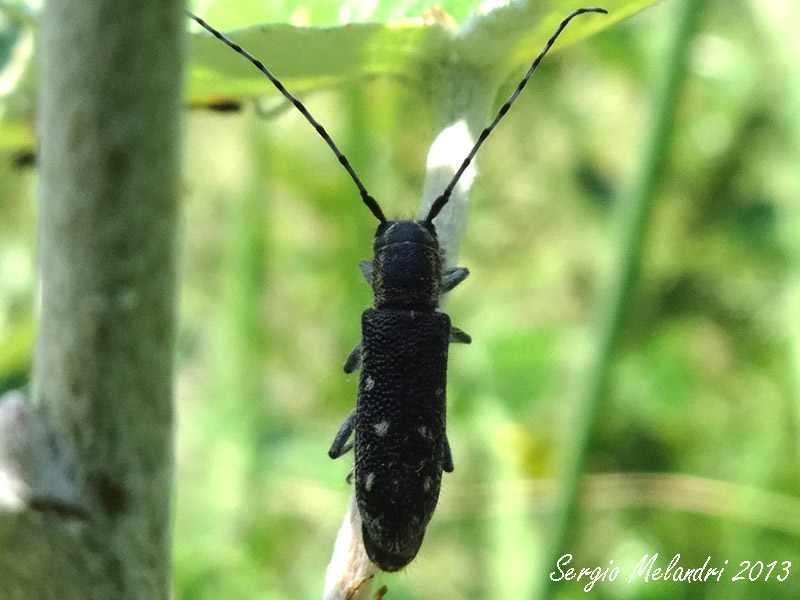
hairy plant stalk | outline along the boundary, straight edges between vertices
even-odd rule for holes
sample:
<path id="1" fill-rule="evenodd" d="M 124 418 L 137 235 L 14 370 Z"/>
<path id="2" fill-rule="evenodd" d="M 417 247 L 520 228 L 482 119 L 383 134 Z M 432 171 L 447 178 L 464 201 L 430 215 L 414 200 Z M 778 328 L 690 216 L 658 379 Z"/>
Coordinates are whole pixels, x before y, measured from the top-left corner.
<path id="1" fill-rule="evenodd" d="M 32 406 L 15 396 L 1 405 L 0 474 L 17 481 L 15 507 L 0 502 L 0 597 L 6 599 L 157 600 L 170 598 L 170 513 L 172 481 L 172 383 L 175 318 L 176 248 L 182 40 L 185 24 L 181 3 L 174 0 L 49 0 L 42 9 L 40 34 L 39 163 L 40 167 L 38 249 L 40 296 L 40 326 L 34 356 Z"/>
<path id="2" fill-rule="evenodd" d="M 643 148 L 642 160 L 629 194 L 621 199 L 618 232 L 619 245 L 611 279 L 600 302 L 596 347 L 589 366 L 585 384 L 578 401 L 574 419 L 574 436 L 569 446 L 571 454 L 564 480 L 558 512 L 552 531 L 551 545 L 539 577 L 539 598 L 552 598 L 556 587 L 546 574 L 564 552 L 574 531 L 586 462 L 595 434 L 615 349 L 638 272 L 655 190 L 664 169 L 669 144 L 672 137 L 678 100 L 686 72 L 689 46 L 699 23 L 703 0 L 684 0 L 680 6 L 672 48 L 667 59 L 667 72 L 656 100 L 651 129 L 648 133 Z"/>

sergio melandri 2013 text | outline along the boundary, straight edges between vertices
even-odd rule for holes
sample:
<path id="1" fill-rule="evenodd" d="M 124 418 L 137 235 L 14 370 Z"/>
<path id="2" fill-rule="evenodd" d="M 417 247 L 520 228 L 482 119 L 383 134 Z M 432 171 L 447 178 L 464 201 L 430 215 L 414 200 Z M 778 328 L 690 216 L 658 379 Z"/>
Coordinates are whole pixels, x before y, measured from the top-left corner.
<path id="1" fill-rule="evenodd" d="M 716 566 L 709 555 L 703 564 L 688 567 L 680 564 L 681 554 L 675 554 L 665 568 L 656 566 L 659 554 L 655 552 L 652 556 L 645 554 L 630 571 L 627 582 L 631 583 L 636 580 L 647 582 L 653 581 L 685 583 L 712 581 L 721 581 L 729 561 L 725 560 Z M 620 573 L 620 567 L 613 564 L 615 560 L 610 560 L 607 567 L 586 567 L 578 568 L 568 567 L 573 558 L 572 554 L 565 554 L 557 561 L 556 570 L 550 573 L 550 579 L 555 582 L 562 581 L 586 582 L 583 589 L 588 593 L 597 582 L 614 581 Z M 754 562 L 745 560 L 739 563 L 739 570 L 731 577 L 731 581 L 745 581 L 750 582 L 767 581 L 772 577 L 781 583 L 789 578 L 790 561 L 773 561 L 767 564 L 759 560 Z"/>

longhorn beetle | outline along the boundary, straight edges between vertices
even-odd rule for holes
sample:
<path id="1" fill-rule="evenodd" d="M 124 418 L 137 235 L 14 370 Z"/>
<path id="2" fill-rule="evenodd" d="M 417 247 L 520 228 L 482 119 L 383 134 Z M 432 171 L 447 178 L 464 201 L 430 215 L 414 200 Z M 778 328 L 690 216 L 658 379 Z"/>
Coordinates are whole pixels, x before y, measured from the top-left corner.
<path id="1" fill-rule="evenodd" d="M 255 66 L 298 109 L 328 145 L 356 185 L 362 200 L 379 222 L 374 241 L 374 259 L 358 266 L 373 291 L 375 306 L 363 312 L 361 341 L 345 361 L 345 373 L 361 370 L 356 409 L 345 419 L 328 453 L 334 459 L 355 448 L 355 493 L 361 517 L 364 546 L 370 559 L 384 571 L 397 571 L 410 563 L 417 554 L 438 500 L 443 471 L 453 472 L 453 461 L 445 430 L 446 416 L 445 396 L 448 343 L 471 343 L 467 333 L 451 325 L 449 316 L 437 310 L 440 296 L 454 288 L 468 276 L 467 268 L 444 268 L 434 220 L 449 200 L 453 189 L 487 137 L 508 111 L 547 52 L 571 20 L 582 13 L 606 13 L 605 9 L 592 7 L 574 10 L 561 22 L 504 105 L 482 132 L 445 189 L 435 200 L 424 220 L 388 221 L 376 200 L 369 194 L 349 162 L 326 131 L 307 110 L 258 59 L 191 12 L 188 16 Z"/>

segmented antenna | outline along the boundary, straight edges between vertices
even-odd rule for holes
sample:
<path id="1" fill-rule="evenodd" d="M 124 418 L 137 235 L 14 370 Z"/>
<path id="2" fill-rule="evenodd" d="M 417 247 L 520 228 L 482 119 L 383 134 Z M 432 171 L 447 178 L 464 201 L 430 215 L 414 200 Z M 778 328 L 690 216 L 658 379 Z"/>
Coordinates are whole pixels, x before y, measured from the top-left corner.
<path id="1" fill-rule="evenodd" d="M 491 122 L 480 134 L 475 144 L 456 172 L 452 179 L 443 192 L 433 203 L 425 220 L 429 224 L 439 213 L 449 200 L 455 186 L 467 168 L 486 139 L 511 107 L 544 57 L 551 48 L 556 40 L 573 18 L 584 13 L 597 13 L 608 14 L 606 9 L 595 7 L 587 7 L 574 10 L 562 21 L 545 45 L 540 53 L 533 62 L 522 80 Z"/>
<path id="2" fill-rule="evenodd" d="M 201 18 L 187 11 L 187 15 L 202 27 L 233 50 L 244 57 L 266 76 L 279 92 L 297 108 L 332 150 L 341 164 L 346 170 L 358 189 L 362 200 L 376 218 L 382 223 L 386 223 L 386 218 L 376 200 L 369 194 L 350 163 L 321 124 L 315 119 L 307 109 L 295 96 L 291 94 L 263 63 Z"/>

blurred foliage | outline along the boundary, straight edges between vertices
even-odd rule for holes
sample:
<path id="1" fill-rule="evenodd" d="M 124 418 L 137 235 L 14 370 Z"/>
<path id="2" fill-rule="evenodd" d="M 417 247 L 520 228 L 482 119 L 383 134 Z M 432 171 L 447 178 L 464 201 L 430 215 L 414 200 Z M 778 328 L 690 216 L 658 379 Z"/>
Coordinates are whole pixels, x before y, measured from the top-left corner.
<path id="1" fill-rule="evenodd" d="M 690 70 L 679 105 L 677 127 L 639 261 L 640 270 L 611 371 L 597 438 L 588 454 L 589 492 L 571 550 L 575 566 L 621 566 L 616 582 L 599 582 L 590 592 L 597 598 L 795 599 L 800 592 L 800 574 L 792 570 L 788 581 L 730 582 L 741 561 L 790 561 L 800 570 L 800 403 L 798 397 L 796 275 L 800 179 L 798 138 L 800 74 L 787 68 L 780 32 L 797 12 L 767 16 L 751 6 L 782 4 L 774 0 L 734 3 L 710 0 L 690 50 Z M 340 373 L 344 359 L 358 340 L 359 313 L 372 301 L 356 263 L 369 257 L 375 224 L 335 159 L 301 116 L 274 99 L 244 101 L 240 112 L 188 111 L 186 125 L 183 269 L 178 359 L 178 475 L 174 532 L 176 597 L 181 600 L 319 597 L 332 544 L 347 505 L 349 458 L 331 462 L 325 453 L 341 421 L 353 407 L 358 378 Z M 618 239 L 616 210 L 641 154 L 677 6 L 670 0 L 549 57 L 479 157 L 471 219 L 459 259 L 472 276 L 449 297 L 448 312 L 475 340 L 451 350 L 448 426 L 456 470 L 444 480 L 441 500 L 418 558 L 403 574 L 385 577 L 390 598 L 524 598 L 554 511 L 553 481 L 561 476 L 574 403 L 594 344 L 594 319 Z M 417 207 L 427 145 L 435 133 L 426 91 L 395 77 L 375 77 L 303 95 L 389 215 L 412 215 Z M 15 150 L 0 152 L 0 391 L 26 384 L 34 332 L 35 172 Z M 627 582 L 641 556 L 656 552 L 667 562 L 677 552 L 685 566 L 726 566 L 720 583 Z M 219 27 L 240 26 L 271 18 L 226 17 L 232 2 L 218 2 L 206 14 Z M 584 598 L 582 583 L 557 584 L 556 598 Z M 290 3 L 236 2 L 255 11 L 283 4 L 288 12 L 302 10 Z M 497 92 L 499 106 L 520 77 L 515 71 Z"/>

